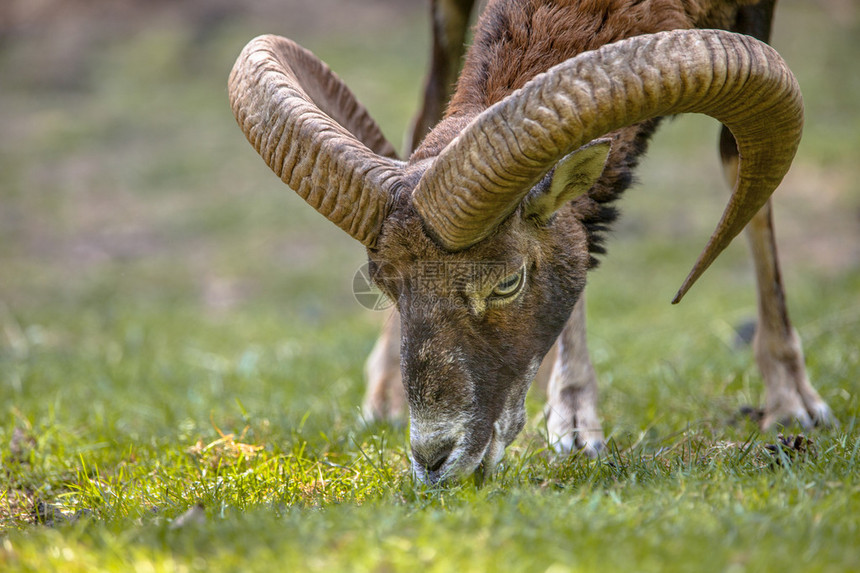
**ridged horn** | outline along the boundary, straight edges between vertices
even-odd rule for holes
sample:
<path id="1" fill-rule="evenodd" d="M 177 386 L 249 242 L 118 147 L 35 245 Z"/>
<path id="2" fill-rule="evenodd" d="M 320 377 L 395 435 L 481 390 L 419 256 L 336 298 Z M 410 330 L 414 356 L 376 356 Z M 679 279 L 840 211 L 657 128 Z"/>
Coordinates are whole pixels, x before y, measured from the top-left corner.
<path id="1" fill-rule="evenodd" d="M 249 141 L 273 171 L 290 187 L 321 214 L 366 246 L 373 246 L 402 172 L 402 164 L 395 160 L 396 153 L 377 125 L 341 80 L 321 61 L 309 51 L 283 37 L 268 35 L 256 38 L 247 44 L 235 63 L 229 78 L 229 97 L 234 116 Z"/>
<path id="2" fill-rule="evenodd" d="M 752 37 L 715 30 L 679 30 L 630 38 L 569 59 L 533 79 L 521 89 L 481 113 L 444 150 L 424 174 L 413 195 L 413 203 L 430 231 L 449 251 L 462 250 L 487 237 L 514 210 L 531 187 L 562 157 L 597 137 L 650 118 L 688 112 L 706 113 L 727 125 L 736 138 L 741 159 L 738 179 L 723 216 L 707 245 L 673 302 L 678 302 L 695 281 L 765 203 L 788 170 L 800 140 L 803 121 L 803 107 L 799 87 L 784 61 L 773 49 Z"/>

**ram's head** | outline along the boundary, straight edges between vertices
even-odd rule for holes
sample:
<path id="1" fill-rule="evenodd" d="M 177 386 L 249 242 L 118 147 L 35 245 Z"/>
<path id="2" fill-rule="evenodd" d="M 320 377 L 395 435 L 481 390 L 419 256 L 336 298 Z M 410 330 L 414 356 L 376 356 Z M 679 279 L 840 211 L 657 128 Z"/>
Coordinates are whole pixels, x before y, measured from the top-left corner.
<path id="1" fill-rule="evenodd" d="M 491 471 L 523 425 L 525 393 L 541 360 L 559 334 L 583 288 L 590 259 L 589 243 L 580 210 L 586 208 L 588 189 L 615 168 L 613 146 L 625 138 L 625 128 L 656 117 L 687 112 L 707 113 L 729 127 L 737 140 L 741 161 L 738 180 L 718 227 L 676 297 L 676 302 L 767 200 L 788 169 L 801 136 L 802 105 L 798 86 L 785 64 L 771 48 L 749 37 L 718 31 L 677 31 L 631 38 L 573 58 L 532 79 L 510 96 L 470 116 L 450 116 L 434 130 L 432 141 L 447 143 L 436 153 L 421 149 L 407 162 L 400 162 L 374 122 L 341 81 L 311 53 L 283 38 L 267 36 L 254 39 L 240 55 L 230 77 L 230 97 L 235 117 L 251 143 L 278 176 L 320 213 L 366 246 L 374 277 L 400 310 L 402 371 L 410 406 L 413 465 L 418 478 L 430 482 L 462 476 L 481 466 Z"/>

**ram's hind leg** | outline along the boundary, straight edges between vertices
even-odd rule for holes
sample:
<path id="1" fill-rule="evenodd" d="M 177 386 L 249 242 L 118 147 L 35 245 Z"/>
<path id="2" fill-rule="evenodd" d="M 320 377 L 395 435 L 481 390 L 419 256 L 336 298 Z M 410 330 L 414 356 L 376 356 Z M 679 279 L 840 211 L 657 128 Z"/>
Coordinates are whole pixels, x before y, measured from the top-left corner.
<path id="1" fill-rule="evenodd" d="M 830 409 L 811 385 L 806 371 L 801 341 L 790 321 L 780 274 L 774 237 L 771 206 L 769 201 L 747 227 L 746 233 L 752 254 L 756 273 L 758 302 L 758 317 L 753 344 L 754 354 L 766 388 L 764 413 L 760 423 L 763 429 L 795 421 L 808 428 L 814 425 L 831 425 L 834 420 Z"/>
<path id="2" fill-rule="evenodd" d="M 830 409 L 810 384 L 806 371 L 801 342 L 789 319 L 780 272 L 773 227 L 771 204 L 769 201 L 747 226 L 746 232 L 756 272 L 758 307 L 758 318 L 753 343 L 754 352 L 766 389 L 765 407 L 760 423 L 763 430 L 778 424 L 795 421 L 807 428 L 815 424 L 829 424 L 834 422 Z M 738 12 L 733 31 L 745 33 L 767 43 L 770 38 L 776 0 L 763 0 L 755 4 L 742 7 Z M 732 188 L 737 178 L 738 154 L 735 141 L 729 130 L 723 126 L 720 141 L 720 152 L 727 181 Z"/>
<path id="3" fill-rule="evenodd" d="M 830 409 L 812 386 L 807 376 L 801 342 L 790 321 L 779 267 L 773 225 L 771 204 L 770 200 L 753 219 L 747 227 L 746 232 L 752 255 L 756 273 L 758 304 L 758 317 L 753 344 L 754 354 L 766 387 L 766 397 L 764 410 L 760 424 L 763 429 L 795 421 L 808 428 L 814 425 L 828 425 L 835 422 Z M 730 182 L 735 182 L 737 174 L 738 158 L 734 140 L 729 131 L 724 126 L 720 146 L 726 178 Z"/>
<path id="4" fill-rule="evenodd" d="M 595 458 L 604 447 L 604 437 L 597 411 L 597 377 L 589 357 L 586 339 L 585 300 L 584 294 L 577 303 L 557 342 L 557 351 L 548 386 L 548 401 L 545 414 L 550 444 L 559 452 L 567 453 L 579 450 Z"/>
<path id="5" fill-rule="evenodd" d="M 416 149 L 424 137 L 441 119 L 458 77 L 465 50 L 465 42 L 472 10 L 475 0 L 431 0 L 431 20 L 433 41 L 430 68 L 425 81 L 423 102 L 421 108 L 413 120 L 410 133 L 407 137 L 407 144 L 411 150 Z"/>

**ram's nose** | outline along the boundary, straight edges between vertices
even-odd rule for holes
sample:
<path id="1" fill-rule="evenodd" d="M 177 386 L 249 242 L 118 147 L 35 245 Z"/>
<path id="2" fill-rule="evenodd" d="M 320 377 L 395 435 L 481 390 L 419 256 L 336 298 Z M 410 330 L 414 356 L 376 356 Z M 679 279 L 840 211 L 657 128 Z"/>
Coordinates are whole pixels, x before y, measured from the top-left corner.
<path id="1" fill-rule="evenodd" d="M 429 484 L 434 484 L 439 482 L 445 477 L 446 471 L 450 468 L 451 456 L 456 443 L 452 440 L 412 440 L 413 468 L 418 478 Z"/>

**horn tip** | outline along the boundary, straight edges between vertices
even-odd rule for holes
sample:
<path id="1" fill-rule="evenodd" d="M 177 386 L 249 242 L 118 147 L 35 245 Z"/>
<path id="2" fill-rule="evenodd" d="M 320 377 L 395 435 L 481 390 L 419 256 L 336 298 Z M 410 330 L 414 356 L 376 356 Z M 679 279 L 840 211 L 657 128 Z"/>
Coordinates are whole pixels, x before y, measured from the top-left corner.
<path id="1" fill-rule="evenodd" d="M 678 304 L 709 266 L 713 259 L 713 256 L 709 259 L 706 258 L 704 253 L 688 275 L 674 297 L 671 302 L 672 305 Z"/>

